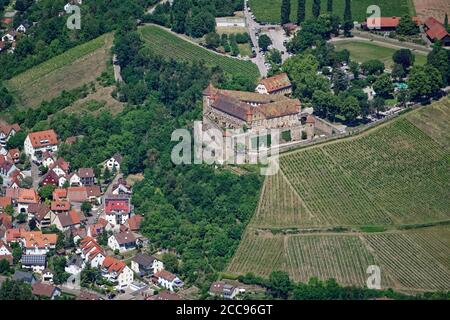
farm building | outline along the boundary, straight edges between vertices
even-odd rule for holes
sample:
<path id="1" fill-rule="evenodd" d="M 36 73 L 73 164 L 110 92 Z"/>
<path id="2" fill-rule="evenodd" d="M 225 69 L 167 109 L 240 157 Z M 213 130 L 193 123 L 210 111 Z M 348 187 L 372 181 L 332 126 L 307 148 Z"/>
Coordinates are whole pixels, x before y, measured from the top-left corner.
<path id="1" fill-rule="evenodd" d="M 427 36 L 432 42 L 439 40 L 446 46 L 450 45 L 450 35 L 447 31 L 444 25 L 434 18 L 433 17 L 429 17 L 425 22 L 425 28 Z"/>
<path id="2" fill-rule="evenodd" d="M 262 94 L 292 94 L 292 85 L 287 74 L 285 73 L 280 74 L 276 75 L 260 81 L 255 91 Z"/>
<path id="3" fill-rule="evenodd" d="M 219 18 L 216 18 L 216 27 L 246 27 L 246 21 L 244 17 L 223 17 Z"/>
<path id="4" fill-rule="evenodd" d="M 391 31 L 395 31 L 398 26 L 401 19 L 400 17 L 394 17 L 383 17 L 377 18 L 373 17 L 369 18 L 366 18 L 366 22 L 362 23 L 362 28 L 366 30 L 373 30 L 390 32 Z M 412 17 L 412 20 L 418 25 L 422 24 L 420 18 L 416 17 Z"/>

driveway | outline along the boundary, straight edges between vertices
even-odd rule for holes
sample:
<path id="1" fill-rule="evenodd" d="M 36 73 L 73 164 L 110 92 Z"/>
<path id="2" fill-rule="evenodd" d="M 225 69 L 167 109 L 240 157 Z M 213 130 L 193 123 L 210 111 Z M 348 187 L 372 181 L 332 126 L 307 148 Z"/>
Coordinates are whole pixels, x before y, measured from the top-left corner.
<path id="1" fill-rule="evenodd" d="M 259 51 L 259 49 L 258 42 L 256 38 L 256 33 L 261 27 L 251 16 L 251 12 L 247 10 L 249 9 L 247 2 L 246 3 L 244 13 L 246 18 L 248 30 L 248 32 L 254 45 L 254 47 L 256 51 L 256 57 L 251 60 L 252 62 L 256 64 L 262 77 L 266 77 L 268 71 L 266 66 L 265 65 L 265 59 L 263 55 Z"/>
<path id="2" fill-rule="evenodd" d="M 288 38 L 286 35 L 284 30 L 279 26 L 271 26 L 268 30 L 266 34 L 271 38 L 273 45 L 274 49 L 275 48 L 282 53 L 282 59 L 283 63 L 288 57 L 289 59 L 289 55 L 287 52 L 284 42 L 288 40 Z"/>

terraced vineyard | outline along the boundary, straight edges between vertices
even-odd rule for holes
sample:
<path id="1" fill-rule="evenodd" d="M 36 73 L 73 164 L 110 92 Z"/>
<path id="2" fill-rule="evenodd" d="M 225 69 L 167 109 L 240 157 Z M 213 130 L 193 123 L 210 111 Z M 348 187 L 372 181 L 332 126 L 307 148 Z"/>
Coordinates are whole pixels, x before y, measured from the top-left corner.
<path id="1" fill-rule="evenodd" d="M 157 54 L 167 58 L 189 62 L 198 61 L 203 61 L 209 66 L 219 66 L 225 71 L 233 75 L 238 76 L 250 77 L 254 81 L 260 77 L 258 69 L 256 65 L 249 61 L 245 61 L 217 54 L 201 47 L 188 41 L 184 40 L 178 36 L 155 25 L 149 25 L 139 29 L 143 39 L 151 50 Z"/>
<path id="2" fill-rule="evenodd" d="M 106 69 L 113 40 L 113 34 L 105 34 L 95 39 L 71 49 L 66 52 L 32 68 L 18 75 L 5 83 L 9 90 L 17 96 L 21 104 L 25 107 L 35 107 L 45 100 L 50 100 L 58 95 L 64 90 L 72 90 L 84 84 L 95 80 Z"/>
<path id="3" fill-rule="evenodd" d="M 372 264 L 380 266 L 383 288 L 391 287 L 406 292 L 450 290 L 450 148 L 450 99 L 446 98 L 441 101 L 408 113 L 359 135 L 318 145 L 281 155 L 280 160 L 281 172 L 266 179 L 258 208 L 246 231 L 245 236 L 228 268 L 229 272 L 240 274 L 251 272 L 264 276 L 275 270 L 286 270 L 293 280 L 303 282 L 314 276 L 324 279 L 333 277 L 342 284 L 364 286 L 367 267 Z M 309 233 L 309 229 L 319 229 L 314 233 Z M 443 226 L 425 227 L 426 224 Z"/>

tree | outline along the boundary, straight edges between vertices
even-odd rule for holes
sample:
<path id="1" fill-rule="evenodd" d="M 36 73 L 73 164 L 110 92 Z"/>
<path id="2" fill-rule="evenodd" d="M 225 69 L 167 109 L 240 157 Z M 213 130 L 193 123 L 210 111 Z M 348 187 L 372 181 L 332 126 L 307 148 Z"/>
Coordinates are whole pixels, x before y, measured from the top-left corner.
<path id="1" fill-rule="evenodd" d="M 104 173 L 103 174 L 103 178 L 107 184 L 110 181 L 111 177 L 111 173 L 108 167 L 105 167 Z"/>
<path id="2" fill-rule="evenodd" d="M 329 118 L 334 120 L 337 112 L 338 100 L 334 94 L 330 92 L 326 92 L 318 90 L 313 93 L 312 104 L 314 109 L 314 113 L 323 118 Z"/>
<path id="3" fill-rule="evenodd" d="M 270 37 L 264 34 L 259 37 L 258 42 L 259 47 L 264 51 L 267 51 L 269 46 L 272 45 L 272 41 L 271 41 Z"/>
<path id="4" fill-rule="evenodd" d="M 354 25 L 353 22 L 351 7 L 351 0 L 345 0 L 344 19 L 343 28 L 345 37 L 346 36 L 347 37 L 351 35 L 350 31 L 351 31 Z"/>
<path id="5" fill-rule="evenodd" d="M 191 8 L 191 1 L 189 0 L 174 0 L 172 7 L 172 18 L 173 16 L 172 30 L 178 33 L 184 33 L 186 32 L 187 24 L 187 18 Z"/>
<path id="6" fill-rule="evenodd" d="M 177 273 L 179 268 L 179 263 L 178 259 L 176 255 L 172 253 L 166 253 L 162 255 L 162 260 L 164 264 L 165 269 L 173 273 Z"/>
<path id="7" fill-rule="evenodd" d="M 16 264 L 20 261 L 21 258 L 23 253 L 21 247 L 19 246 L 15 246 L 12 251 L 13 259 L 13 263 Z"/>
<path id="8" fill-rule="evenodd" d="M 333 82 L 333 89 L 335 92 L 336 93 L 347 90 L 348 86 L 348 80 L 346 75 L 345 72 L 338 68 L 336 68 L 333 74 L 332 80 Z"/>
<path id="9" fill-rule="evenodd" d="M 354 76 L 355 79 L 358 79 L 359 77 L 360 70 L 360 66 L 358 62 L 354 61 L 351 61 L 349 65 L 350 70 Z"/>
<path id="10" fill-rule="evenodd" d="M 8 275 L 10 271 L 10 268 L 8 260 L 0 257 L 0 274 L 3 275 Z"/>
<path id="11" fill-rule="evenodd" d="M 291 0 L 282 0 L 281 11 L 281 23 L 282 25 L 286 24 L 290 22 L 291 4 Z"/>
<path id="12" fill-rule="evenodd" d="M 303 21 L 305 21 L 306 10 L 305 5 L 305 0 L 298 0 L 298 4 L 297 19 L 297 24 L 300 26 Z"/>
<path id="13" fill-rule="evenodd" d="M 371 109 L 375 110 L 377 114 L 378 115 L 380 111 L 381 112 L 385 111 L 385 99 L 381 96 L 376 96 L 371 102 Z"/>
<path id="14" fill-rule="evenodd" d="M 189 23 L 190 35 L 197 38 L 203 36 L 208 33 L 216 31 L 215 30 L 215 19 L 214 15 L 210 12 L 206 11 L 200 11 L 200 12 L 192 17 Z"/>
<path id="15" fill-rule="evenodd" d="M 53 196 L 53 192 L 56 188 L 56 186 L 51 184 L 43 186 L 39 189 L 39 194 L 42 199 L 47 200 L 51 200 Z"/>
<path id="16" fill-rule="evenodd" d="M 373 88 L 377 95 L 378 95 L 384 98 L 389 98 L 392 93 L 394 89 L 394 88 L 393 84 L 389 75 L 385 73 L 386 74 L 382 74 L 375 82 L 374 81 Z"/>
<path id="17" fill-rule="evenodd" d="M 221 40 L 220 36 L 216 32 L 212 32 L 207 34 L 205 39 L 206 45 L 207 47 L 211 49 L 215 49 L 220 46 Z"/>
<path id="18" fill-rule="evenodd" d="M 396 31 L 398 34 L 408 36 L 415 35 L 419 33 L 419 28 L 417 24 L 413 21 L 410 15 L 405 15 L 401 18 Z"/>
<path id="19" fill-rule="evenodd" d="M 365 75 L 372 75 L 379 74 L 383 73 L 385 68 L 384 63 L 379 60 L 373 59 L 374 60 L 369 60 L 365 62 L 361 65 L 361 69 Z"/>
<path id="20" fill-rule="evenodd" d="M 412 100 L 417 101 L 424 99 L 428 99 L 438 93 L 443 85 L 442 75 L 440 74 L 439 70 L 428 64 L 424 66 L 416 66 L 411 69 L 409 77 L 407 81 L 408 87 Z"/>
<path id="21" fill-rule="evenodd" d="M 342 114 L 346 119 L 346 121 L 351 122 L 355 120 L 361 112 L 361 108 L 357 99 L 358 98 L 356 98 L 352 96 L 348 96 L 341 101 L 340 110 L 340 114 Z"/>
<path id="22" fill-rule="evenodd" d="M 401 49 L 396 51 L 393 55 L 393 61 L 397 64 L 403 65 L 402 66 L 405 71 L 409 69 L 414 63 L 415 59 L 415 57 L 409 49 Z"/>
<path id="23" fill-rule="evenodd" d="M 29 284 L 22 281 L 18 281 L 7 279 L 2 283 L 0 290 L 0 300 L 33 300 L 34 298 L 31 288 Z"/>
<path id="24" fill-rule="evenodd" d="M 282 63 L 282 57 L 280 51 L 274 48 L 270 50 L 268 54 L 268 58 L 271 63 L 278 65 Z"/>
<path id="25" fill-rule="evenodd" d="M 327 12 L 332 13 L 333 11 L 333 0 L 327 0 Z"/>
<path id="26" fill-rule="evenodd" d="M 318 18 L 320 14 L 320 10 L 321 2 L 320 0 L 313 0 L 312 9 L 312 15 L 316 18 Z"/>
<path id="27" fill-rule="evenodd" d="M 400 80 L 404 78 L 406 76 L 406 72 L 402 65 L 400 64 L 394 64 L 391 75 L 394 79 Z"/>
<path id="28" fill-rule="evenodd" d="M 91 216 L 91 214 L 92 206 L 90 202 L 84 201 L 81 206 L 81 211 L 87 216 Z"/>
<path id="29" fill-rule="evenodd" d="M 14 209 L 12 205 L 8 204 L 5 209 L 5 213 L 11 216 L 13 216 L 14 212 Z"/>
<path id="30" fill-rule="evenodd" d="M 276 297 L 287 299 L 289 293 L 292 289 L 292 283 L 289 278 L 289 276 L 286 272 L 282 271 L 274 271 L 269 275 L 269 279 L 268 286 L 272 294 Z"/>
<path id="31" fill-rule="evenodd" d="M 445 86 L 446 85 L 450 84 L 450 50 L 447 50 L 442 47 L 442 43 L 439 42 L 434 45 L 432 50 L 427 57 L 427 63 L 433 66 L 440 71 Z"/>
<path id="32" fill-rule="evenodd" d="M 17 148 L 22 149 L 24 145 L 24 142 L 27 136 L 27 133 L 23 130 L 18 132 L 10 138 L 7 142 L 7 147 L 8 149 L 12 149 Z M 0 95 L 1 97 L 1 93 Z"/>

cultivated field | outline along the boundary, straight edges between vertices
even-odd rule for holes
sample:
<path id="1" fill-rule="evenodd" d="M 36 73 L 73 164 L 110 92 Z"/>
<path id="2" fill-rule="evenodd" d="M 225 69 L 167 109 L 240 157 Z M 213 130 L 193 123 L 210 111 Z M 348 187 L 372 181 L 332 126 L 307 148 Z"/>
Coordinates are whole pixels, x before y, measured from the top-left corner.
<path id="1" fill-rule="evenodd" d="M 333 42 L 337 50 L 341 50 L 346 49 L 350 51 L 350 55 L 353 60 L 360 62 L 364 62 L 373 59 L 377 59 L 383 62 L 387 68 L 391 68 L 394 63 L 392 57 L 394 53 L 398 50 L 390 47 L 386 47 L 373 43 L 366 41 L 343 40 Z M 425 54 L 415 53 L 415 65 L 424 65 L 427 59 Z"/>
<path id="2" fill-rule="evenodd" d="M 203 61 L 210 66 L 220 66 L 224 71 L 233 75 L 245 76 L 255 80 L 260 77 L 258 69 L 256 65 L 249 61 L 244 61 L 220 55 L 189 42 L 157 26 L 150 25 L 142 28 L 140 30 L 142 37 L 147 44 L 149 48 L 157 54 L 167 58 L 171 58 L 177 60 L 190 62 L 195 61 Z"/>
<path id="3" fill-rule="evenodd" d="M 416 12 L 418 16 L 424 20 L 431 16 L 442 22 L 443 22 L 445 17 L 445 13 L 450 14 L 450 1 L 446 0 L 413 0 Z"/>
<path id="4" fill-rule="evenodd" d="M 415 14 L 415 12 L 410 0 L 354 0 L 352 3 L 352 10 L 353 20 L 362 22 L 365 18 L 367 8 L 371 5 L 378 5 L 381 9 L 381 16 L 400 16 L 407 13 Z M 249 0 L 250 6 L 257 20 L 261 22 L 276 23 L 280 23 L 281 4 L 282 0 Z M 345 0 L 334 0 L 333 12 L 334 12 L 342 17 L 344 12 Z M 291 0 L 291 21 L 296 22 L 298 0 Z M 308 18 L 312 16 L 312 6 L 313 0 L 306 0 L 306 17 Z M 325 14 L 327 0 L 321 0 L 321 11 Z M 443 2 L 447 0 L 439 0 Z"/>
<path id="5" fill-rule="evenodd" d="M 64 90 L 72 90 L 84 84 L 95 80 L 106 69 L 108 59 L 110 59 L 110 49 L 112 45 L 113 38 L 113 34 L 107 34 L 91 41 L 71 49 L 66 52 L 47 61 L 24 72 L 6 82 L 7 88 L 18 97 L 20 104 L 24 107 L 37 107 L 44 100 L 48 101 L 57 96 Z"/>
<path id="6" fill-rule="evenodd" d="M 264 276 L 277 269 L 287 271 L 294 280 L 303 282 L 314 276 L 324 279 L 333 278 L 343 284 L 360 286 L 365 284 L 367 266 L 374 264 L 380 266 L 382 274 L 382 288 L 392 287 L 405 292 L 450 289 L 450 225 L 424 228 L 425 223 L 435 224 L 446 223 L 450 220 L 450 170 L 449 153 L 450 99 L 446 98 L 441 101 L 406 114 L 357 136 L 318 145 L 281 155 L 281 171 L 277 175 L 266 178 L 257 210 L 234 257 L 228 267 L 228 272 L 240 274 L 251 272 Z M 311 229 L 319 229 L 313 233 L 307 233 Z"/>

